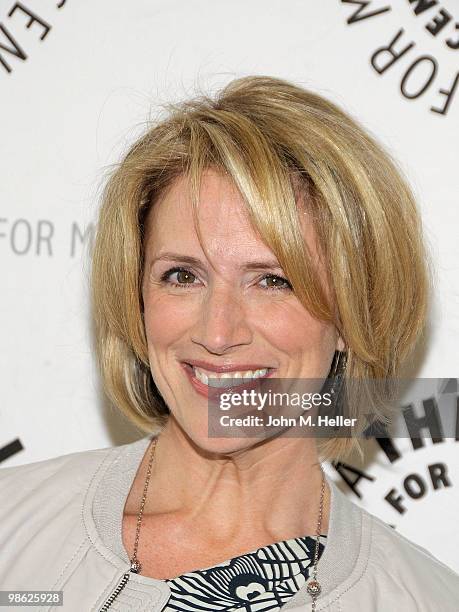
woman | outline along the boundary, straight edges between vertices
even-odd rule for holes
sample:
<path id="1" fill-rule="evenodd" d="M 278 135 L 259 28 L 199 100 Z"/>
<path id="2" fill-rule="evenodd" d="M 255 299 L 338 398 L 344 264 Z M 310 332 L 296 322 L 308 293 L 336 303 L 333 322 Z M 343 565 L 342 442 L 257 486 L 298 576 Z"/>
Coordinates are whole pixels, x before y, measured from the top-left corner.
<path id="1" fill-rule="evenodd" d="M 359 426 L 347 437 L 288 436 L 289 427 L 260 437 L 247 429 L 243 435 L 210 435 L 210 395 L 243 379 L 251 387 L 276 379 L 331 381 L 336 396 L 342 380 L 393 378 L 410 355 L 426 323 L 430 281 L 419 216 L 411 193 L 394 162 L 355 120 L 325 98 L 277 78 L 248 77 L 233 81 L 213 99 L 204 97 L 175 106 L 133 146 L 108 181 L 101 209 L 93 257 L 92 282 L 97 355 L 107 395 L 147 436 L 130 445 L 78 453 L 1 471 L 0 588 L 63 591 L 63 610 L 234 611 L 317 610 L 340 611 L 451 611 L 459 609 L 459 576 L 428 553 L 350 501 L 322 471 L 321 461 L 344 458 L 358 443 Z M 361 428 L 361 410 L 357 401 L 347 408 Z"/>

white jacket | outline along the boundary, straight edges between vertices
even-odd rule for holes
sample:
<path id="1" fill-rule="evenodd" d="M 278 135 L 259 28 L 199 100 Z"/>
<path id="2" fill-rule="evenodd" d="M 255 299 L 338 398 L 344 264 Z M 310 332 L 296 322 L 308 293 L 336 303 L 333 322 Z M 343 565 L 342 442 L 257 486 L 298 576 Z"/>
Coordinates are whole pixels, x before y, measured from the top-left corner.
<path id="1" fill-rule="evenodd" d="M 160 612 L 170 596 L 169 585 L 164 581 L 129 572 L 130 562 L 122 542 L 122 518 L 124 506 L 138 467 L 151 438 L 147 436 L 131 444 L 74 453 L 43 461 L 0 469 L 0 590 L 63 590 L 63 606 L 10 607 L 14 611 L 99 612 L 116 589 L 126 571 L 129 578 L 109 608 L 109 612 Z M 327 541 L 318 565 L 318 577 L 323 591 L 317 601 L 317 612 L 424 612 L 459 612 L 459 576 L 424 549 L 409 541 L 379 519 L 350 501 L 327 476 L 331 491 L 331 508 Z M 293 612 L 306 612 L 312 610 L 305 584 L 281 609 Z"/>

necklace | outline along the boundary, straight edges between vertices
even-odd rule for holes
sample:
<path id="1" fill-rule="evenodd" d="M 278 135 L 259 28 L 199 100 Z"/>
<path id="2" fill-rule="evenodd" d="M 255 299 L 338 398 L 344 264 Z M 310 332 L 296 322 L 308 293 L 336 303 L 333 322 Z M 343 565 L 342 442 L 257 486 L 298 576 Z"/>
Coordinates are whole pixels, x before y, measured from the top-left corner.
<path id="1" fill-rule="evenodd" d="M 317 579 L 317 571 L 319 548 L 319 543 L 321 530 L 325 488 L 325 475 L 322 466 L 320 466 L 322 477 L 321 494 L 320 499 L 319 510 L 316 534 L 316 539 L 312 577 L 307 586 L 307 591 L 312 599 L 312 612 L 315 612 L 316 608 L 316 598 L 321 594 L 321 586 Z"/>
<path id="2" fill-rule="evenodd" d="M 148 465 L 143 494 L 137 519 L 136 530 L 133 555 L 130 561 L 131 565 L 129 572 L 126 572 L 118 585 L 100 610 L 100 612 L 106 612 L 110 607 L 113 602 L 125 586 L 130 576 L 130 572 L 137 574 L 141 572 L 142 566 L 138 559 L 137 554 L 142 517 L 147 495 L 148 487 L 151 475 L 151 471 L 158 438 L 156 437 L 151 446 L 150 457 Z M 325 474 L 321 465 L 322 481 L 316 536 L 316 539 L 312 577 L 307 586 L 307 591 L 312 599 L 312 612 L 316 611 L 316 599 L 321 592 L 321 586 L 317 579 L 317 569 L 319 549 L 319 544 L 322 521 L 325 486 Z"/>
<path id="3" fill-rule="evenodd" d="M 150 456 L 141 504 L 137 518 L 136 532 L 134 546 L 134 551 L 130 561 L 131 565 L 129 571 L 125 573 L 116 588 L 108 598 L 101 608 L 99 612 L 107 612 L 115 600 L 126 585 L 132 573 L 138 574 L 141 570 L 141 564 L 137 558 L 137 554 L 141 524 L 148 488 L 153 460 L 155 453 L 157 441 L 156 437 L 151 446 Z"/>

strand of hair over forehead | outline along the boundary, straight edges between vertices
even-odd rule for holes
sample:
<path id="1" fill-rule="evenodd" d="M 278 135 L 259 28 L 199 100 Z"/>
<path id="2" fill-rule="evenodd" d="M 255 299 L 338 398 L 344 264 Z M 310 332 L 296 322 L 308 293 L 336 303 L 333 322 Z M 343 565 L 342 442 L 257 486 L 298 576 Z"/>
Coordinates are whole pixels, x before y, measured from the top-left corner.
<path id="1" fill-rule="evenodd" d="M 207 167 L 214 165 L 228 173 L 248 204 L 249 210 L 256 211 L 251 218 L 270 248 L 277 253 L 280 263 L 287 268 L 294 255 L 300 253 L 303 261 L 311 257 L 298 224 L 298 214 L 293 186 L 292 172 L 296 170 L 283 151 L 270 136 L 268 130 L 262 130 L 246 108 L 244 113 L 226 104 L 222 105 L 207 99 L 205 108 L 195 102 L 186 103 L 186 120 L 180 115 L 180 129 L 189 131 L 189 154 L 188 167 L 195 201 L 197 206 L 200 182 L 203 170 Z M 321 286 L 311 271 L 305 270 L 303 292 L 311 295 L 311 302 L 320 305 L 316 314 L 330 319 L 330 314 Z M 297 181 L 297 189 L 301 183 Z"/>

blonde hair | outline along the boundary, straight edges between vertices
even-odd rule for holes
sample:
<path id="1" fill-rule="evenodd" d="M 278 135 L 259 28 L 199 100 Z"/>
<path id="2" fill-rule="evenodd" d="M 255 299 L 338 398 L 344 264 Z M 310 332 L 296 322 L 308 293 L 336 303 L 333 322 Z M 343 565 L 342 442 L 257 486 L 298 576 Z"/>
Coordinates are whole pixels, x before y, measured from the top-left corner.
<path id="1" fill-rule="evenodd" d="M 146 216 L 157 198 L 179 175 L 189 176 L 195 216 L 202 170 L 209 168 L 219 169 L 232 179 L 242 195 L 253 226 L 277 258 L 296 295 L 307 310 L 322 321 L 333 322 L 346 345 L 347 359 L 346 378 L 376 379 L 396 376 L 424 330 L 429 303 L 431 277 L 420 217 L 412 193 L 400 169 L 387 151 L 354 119 L 326 98 L 281 79 L 261 75 L 233 80 L 214 97 L 202 95 L 188 101 L 167 106 L 167 116 L 148 129 L 113 170 L 104 190 L 94 245 L 91 282 L 97 357 L 105 391 L 111 400 L 139 428 L 148 433 L 164 425 L 170 413 L 151 376 L 143 318 L 142 281 Z M 300 196 L 311 217 L 325 263 L 331 293 L 329 301 L 311 260 L 300 226 L 297 207 Z M 359 443 L 353 438 L 329 438 L 319 447 L 322 460 L 343 459 Z M 361 408 L 350 406 L 351 417 Z"/>

